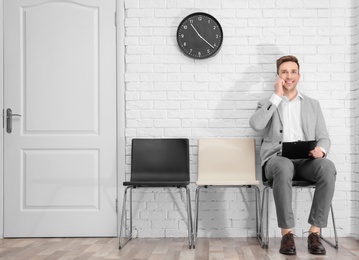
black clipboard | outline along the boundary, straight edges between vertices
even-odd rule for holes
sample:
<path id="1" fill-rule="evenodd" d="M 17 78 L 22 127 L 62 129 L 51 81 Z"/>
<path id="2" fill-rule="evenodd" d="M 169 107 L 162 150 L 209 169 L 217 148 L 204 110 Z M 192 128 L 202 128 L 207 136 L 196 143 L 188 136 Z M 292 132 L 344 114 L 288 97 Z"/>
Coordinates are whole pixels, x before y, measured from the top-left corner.
<path id="1" fill-rule="evenodd" d="M 282 156 L 291 159 L 302 159 L 311 158 L 309 155 L 309 151 L 313 150 L 316 146 L 318 141 L 314 140 L 310 140 L 312 141 L 305 141 L 287 142 L 283 142 L 282 145 Z"/>

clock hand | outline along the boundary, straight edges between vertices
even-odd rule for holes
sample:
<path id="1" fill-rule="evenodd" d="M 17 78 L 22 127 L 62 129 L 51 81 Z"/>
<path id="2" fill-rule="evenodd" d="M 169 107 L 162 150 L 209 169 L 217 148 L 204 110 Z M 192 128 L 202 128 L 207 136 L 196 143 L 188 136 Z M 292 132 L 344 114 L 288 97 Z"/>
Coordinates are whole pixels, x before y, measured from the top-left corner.
<path id="1" fill-rule="evenodd" d="M 206 39 L 202 37 L 193 25 L 192 23 L 191 25 L 192 27 L 199 37 L 204 41 L 213 49 L 214 49 L 214 45 L 213 47 Z"/>

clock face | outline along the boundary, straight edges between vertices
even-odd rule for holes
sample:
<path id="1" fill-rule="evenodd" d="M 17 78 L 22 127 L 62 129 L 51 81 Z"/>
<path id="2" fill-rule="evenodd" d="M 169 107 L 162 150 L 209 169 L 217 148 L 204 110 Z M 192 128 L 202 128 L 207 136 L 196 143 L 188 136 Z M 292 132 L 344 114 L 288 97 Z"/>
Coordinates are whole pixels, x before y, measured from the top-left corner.
<path id="1" fill-rule="evenodd" d="M 202 59 L 210 57 L 216 54 L 219 50 L 222 44 L 223 38 L 223 32 L 221 27 L 218 21 L 212 16 L 208 14 L 204 13 L 193 13 L 184 18 L 181 22 L 178 27 L 177 34 L 177 41 L 180 48 L 183 53 L 188 56 L 192 58 L 198 59 Z"/>

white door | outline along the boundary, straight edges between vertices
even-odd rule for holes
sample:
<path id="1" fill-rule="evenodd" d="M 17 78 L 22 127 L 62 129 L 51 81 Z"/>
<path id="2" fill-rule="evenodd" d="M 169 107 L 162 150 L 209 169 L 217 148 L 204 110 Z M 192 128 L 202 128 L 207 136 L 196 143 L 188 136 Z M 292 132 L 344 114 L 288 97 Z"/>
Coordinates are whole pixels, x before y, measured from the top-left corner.
<path id="1" fill-rule="evenodd" d="M 4 0 L 4 109 L 5 115 L 10 108 L 15 115 L 6 119 L 4 133 L 4 237 L 110 236 L 117 235 L 116 198 L 116 56 L 115 0 L 74 0 L 70 1 L 30 0 Z"/>

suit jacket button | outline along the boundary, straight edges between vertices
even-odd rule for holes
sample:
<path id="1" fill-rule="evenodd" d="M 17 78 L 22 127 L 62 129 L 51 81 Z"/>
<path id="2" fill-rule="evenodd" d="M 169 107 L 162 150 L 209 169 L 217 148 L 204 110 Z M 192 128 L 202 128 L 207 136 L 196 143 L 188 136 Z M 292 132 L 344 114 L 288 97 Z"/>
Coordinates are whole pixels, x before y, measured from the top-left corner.
<path id="1" fill-rule="evenodd" d="M 282 144 L 281 140 L 279 143 L 280 144 Z"/>
<path id="2" fill-rule="evenodd" d="M 280 130 L 280 133 L 283 133 L 283 130 Z"/>

